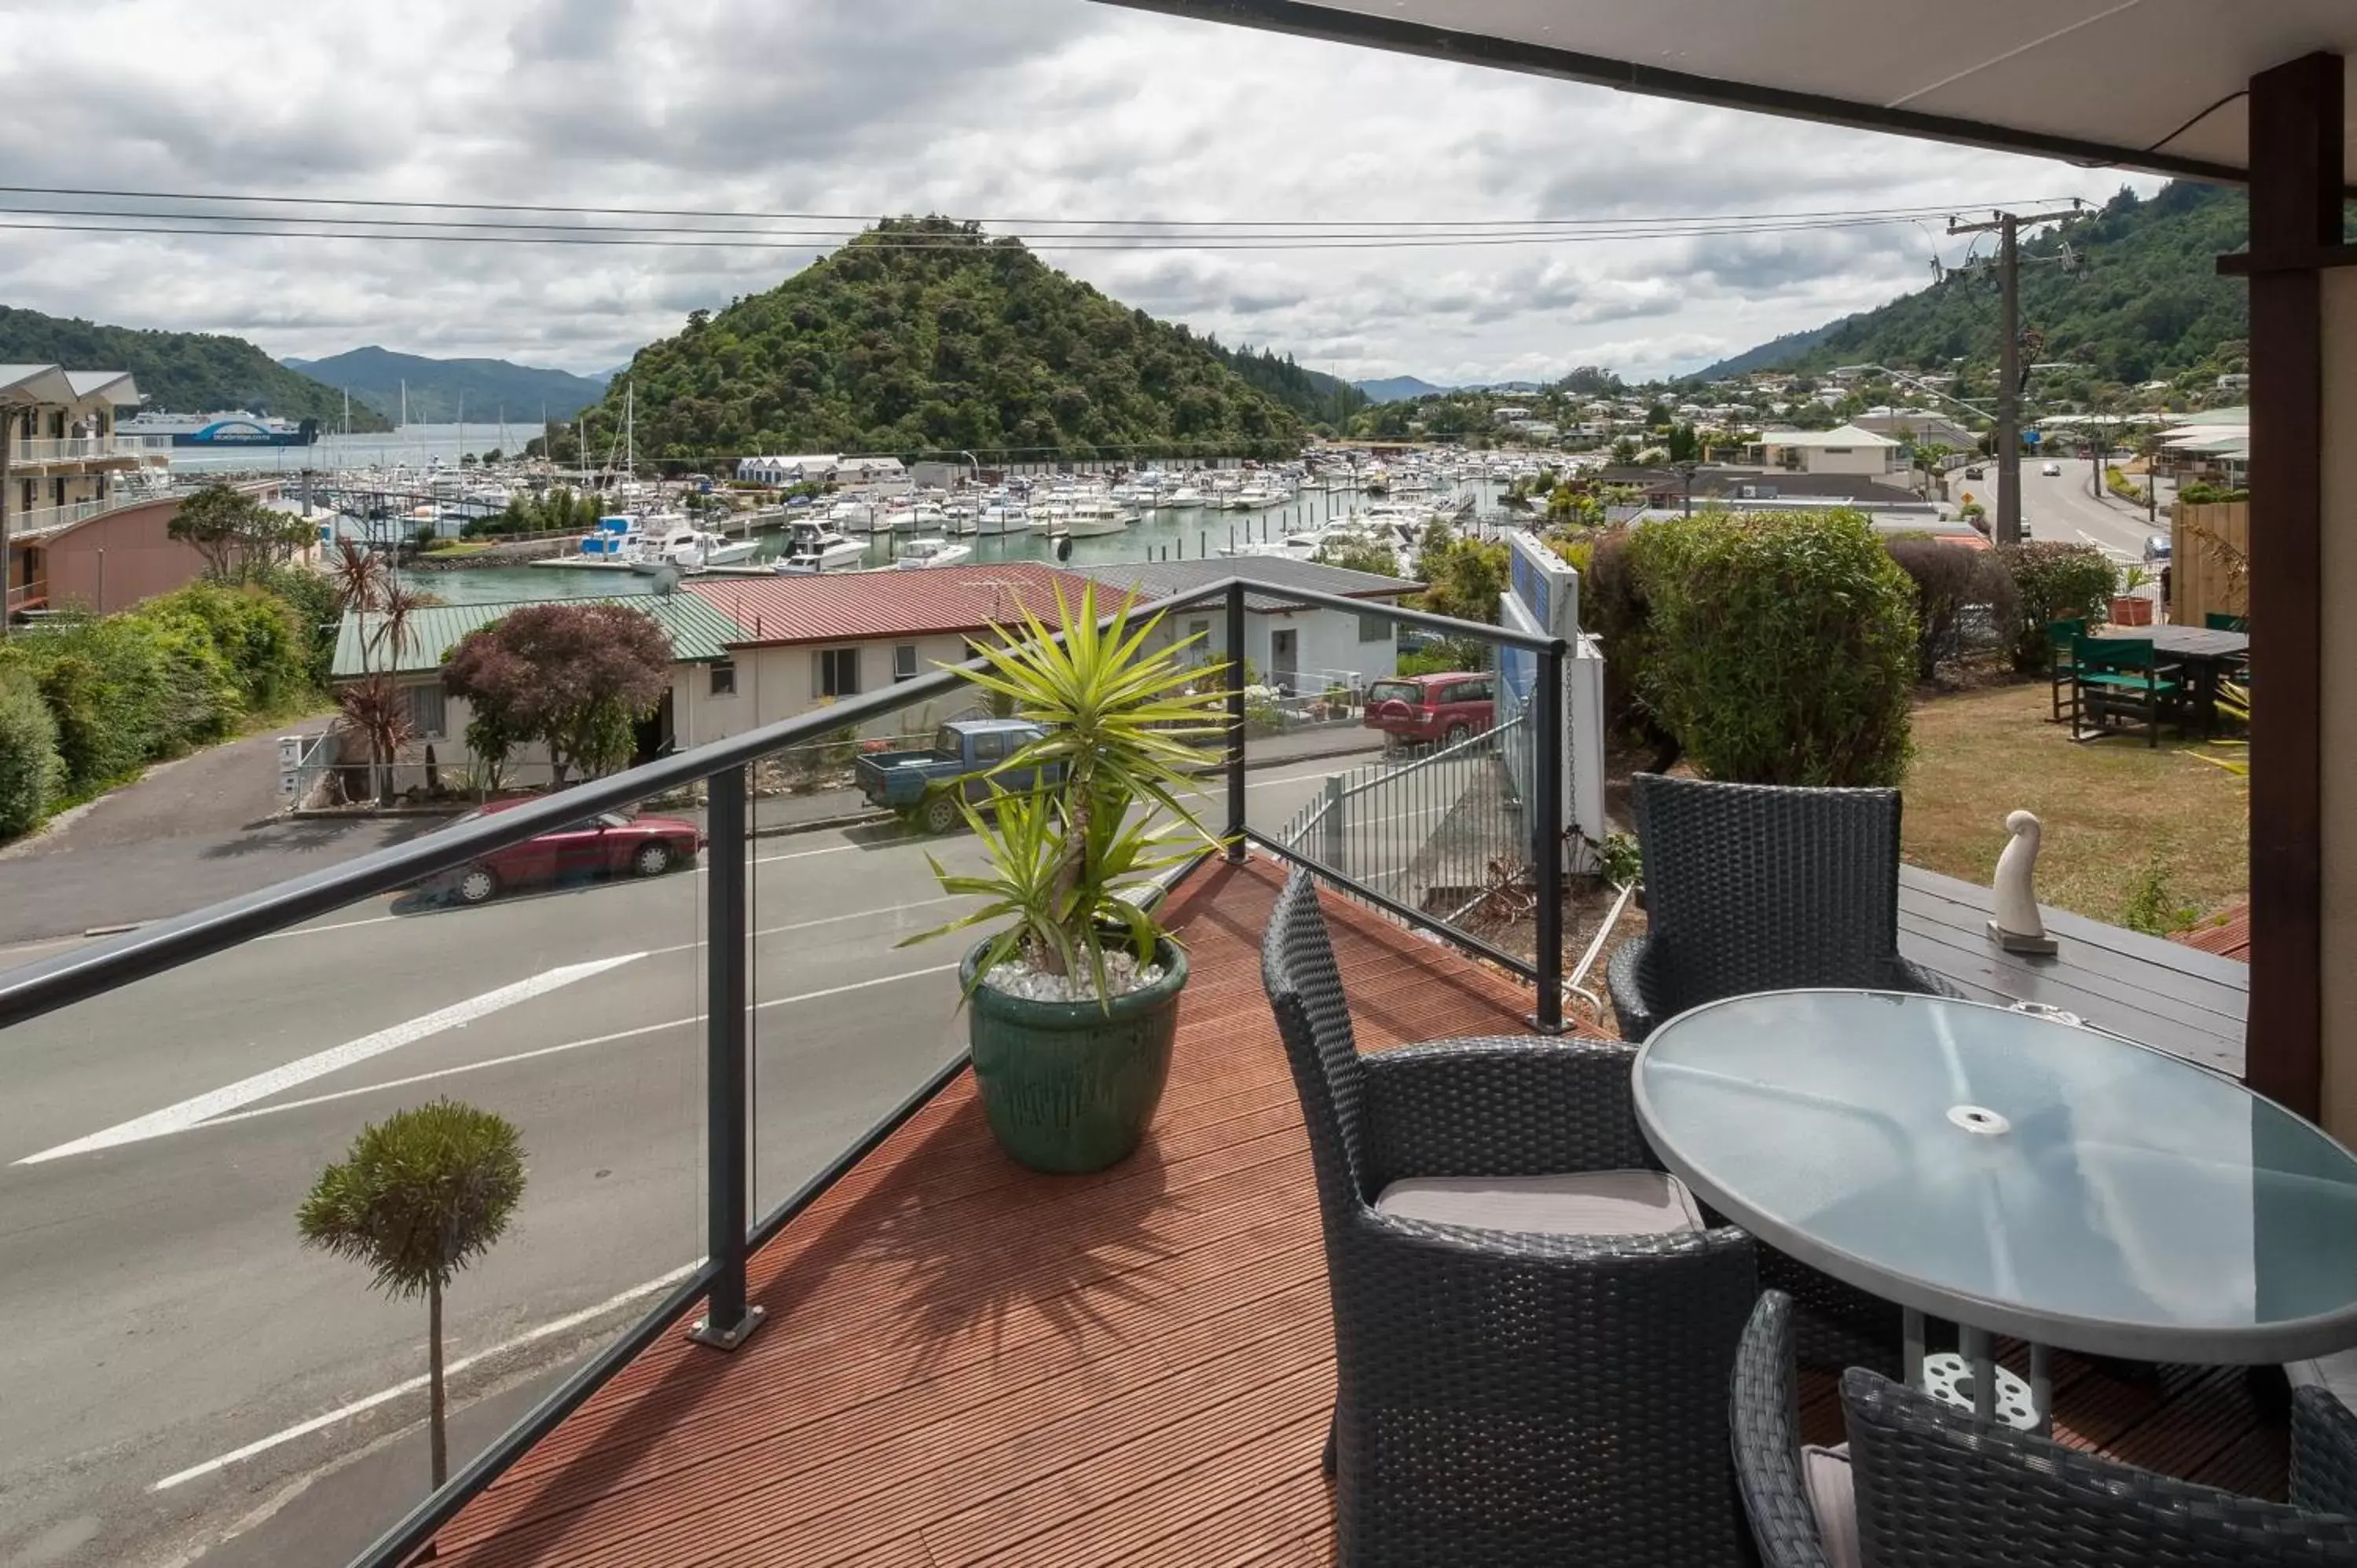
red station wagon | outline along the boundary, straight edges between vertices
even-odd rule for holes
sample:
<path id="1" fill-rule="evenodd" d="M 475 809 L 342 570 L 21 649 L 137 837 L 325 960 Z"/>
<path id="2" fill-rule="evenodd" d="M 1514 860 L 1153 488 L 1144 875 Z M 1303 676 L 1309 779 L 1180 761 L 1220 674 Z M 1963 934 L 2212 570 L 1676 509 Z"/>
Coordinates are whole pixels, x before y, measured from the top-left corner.
<path id="1" fill-rule="evenodd" d="M 467 904 L 482 904 L 504 889 L 619 875 L 658 875 L 677 866 L 693 865 L 705 840 L 697 826 L 683 820 L 616 811 L 606 812 L 495 852 L 432 881 L 427 888 Z M 491 801 L 455 820 L 454 826 L 528 803 L 527 799 Z"/>
<path id="2" fill-rule="evenodd" d="M 1378 680 L 1368 686 L 1363 725 L 1383 731 L 1392 740 L 1414 744 L 1437 741 L 1451 746 L 1493 726 L 1494 677 L 1488 672 L 1454 672 Z"/>

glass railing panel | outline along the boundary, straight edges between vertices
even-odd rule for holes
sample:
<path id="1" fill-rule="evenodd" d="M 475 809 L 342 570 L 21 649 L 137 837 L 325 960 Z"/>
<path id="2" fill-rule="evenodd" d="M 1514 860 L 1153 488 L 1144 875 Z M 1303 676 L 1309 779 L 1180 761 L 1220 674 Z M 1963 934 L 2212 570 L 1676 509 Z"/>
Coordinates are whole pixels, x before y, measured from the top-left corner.
<path id="1" fill-rule="evenodd" d="M 134 1563 L 211 1552 L 235 1537 L 234 1560 L 302 1567 L 343 1563 L 429 1491 L 427 1303 L 373 1289 L 371 1263 L 304 1245 L 296 1213 L 327 1166 L 347 1160 L 364 1129 L 447 1100 L 500 1117 L 512 1129 L 522 1181 L 504 1230 L 449 1282 L 443 1304 L 453 1474 L 575 1366 L 645 1313 L 705 1253 L 705 872 L 695 850 L 701 811 L 688 802 L 654 802 L 499 853 L 410 891 L 366 900 L 11 1027 L 0 1040 L 7 1086 L 0 1107 L 0 1561 Z M 0 967 L 47 957 L 73 944 L 0 951 Z M 496 1159 L 472 1165 L 502 1185 Z"/>

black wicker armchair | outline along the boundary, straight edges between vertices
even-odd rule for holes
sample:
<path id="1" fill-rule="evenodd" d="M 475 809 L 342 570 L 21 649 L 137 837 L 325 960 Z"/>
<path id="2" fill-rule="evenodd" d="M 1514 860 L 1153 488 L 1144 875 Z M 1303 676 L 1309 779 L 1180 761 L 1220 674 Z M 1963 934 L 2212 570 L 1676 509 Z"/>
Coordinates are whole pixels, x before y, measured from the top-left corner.
<path id="1" fill-rule="evenodd" d="M 1730 1476 L 1723 1399 L 1738 1335 L 1757 1290 L 1751 1239 L 1734 1228 L 1703 1226 L 1679 1186 L 1659 1170 L 1637 1129 L 1631 1095 L 1631 1047 L 1598 1040 L 1457 1040 L 1360 1057 L 1313 880 L 1296 873 L 1279 899 L 1264 940 L 1264 978 L 1304 1105 L 1322 1215 L 1336 1336 L 1338 1386 L 1328 1461 L 1336 1477 L 1337 1541 L 1341 1564 L 1658 1564 L 1694 1568 L 1741 1561 L 1743 1529 Z M 1585 1219 L 1580 1234 L 1544 1221 Z"/>
<path id="2" fill-rule="evenodd" d="M 1846 1462 L 1820 1453 L 1804 1459 L 1797 1443 L 1790 1303 L 1772 1291 L 1764 1294 L 1745 1335 L 1731 1387 L 1730 1412 L 1738 1477 L 1764 1568 L 1983 1568 L 1986 1564 L 2036 1563 L 2060 1568 L 2207 1568 L 2265 1563 L 2276 1568 L 2357 1563 L 2357 1417 L 2321 1388 L 2294 1391 L 2290 1504 L 2261 1501 L 2162 1477 L 1975 1417 L 1859 1368 L 1844 1374 L 1842 1392 L 1849 1440 Z M 1854 1512 L 1846 1526 L 1837 1516 L 1846 1491 Z"/>
<path id="3" fill-rule="evenodd" d="M 1897 952 L 1901 798 L 1895 790 L 1797 788 L 1724 783 L 1640 774 L 1632 779 L 1632 800 L 1642 857 L 1648 934 L 1617 949 L 1607 973 L 1622 1037 L 1640 1042 L 1670 1015 L 1710 1001 L 1755 992 L 1807 987 L 1857 987 L 1953 995 L 1953 989 Z"/>

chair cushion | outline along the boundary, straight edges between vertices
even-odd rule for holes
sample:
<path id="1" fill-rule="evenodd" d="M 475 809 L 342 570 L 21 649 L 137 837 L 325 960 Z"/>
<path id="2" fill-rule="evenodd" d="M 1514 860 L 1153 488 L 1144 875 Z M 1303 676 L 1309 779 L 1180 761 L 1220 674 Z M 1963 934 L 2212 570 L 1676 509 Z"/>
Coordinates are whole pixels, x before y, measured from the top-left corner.
<path id="1" fill-rule="evenodd" d="M 1803 1485 L 1815 1520 L 1829 1568 L 1864 1568 L 1849 1454 L 1846 1444 L 1835 1448 L 1806 1445 L 1802 1451 Z"/>
<path id="2" fill-rule="evenodd" d="M 1611 1236 L 1653 1234 L 1705 1228 L 1697 1203 L 1680 1181 L 1663 1172 L 1635 1169 L 1504 1177 L 1447 1176 L 1405 1178 L 1388 1185 L 1375 1199 L 1377 1212 L 1423 1221 L 1492 1230 L 1569 1236 Z"/>

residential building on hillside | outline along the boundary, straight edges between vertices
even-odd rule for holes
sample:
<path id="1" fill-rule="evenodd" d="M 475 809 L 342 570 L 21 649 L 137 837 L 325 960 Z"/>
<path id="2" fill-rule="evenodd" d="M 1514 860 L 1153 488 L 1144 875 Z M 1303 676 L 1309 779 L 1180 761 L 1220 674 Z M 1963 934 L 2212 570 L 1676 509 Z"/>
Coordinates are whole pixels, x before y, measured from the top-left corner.
<path id="1" fill-rule="evenodd" d="M 1397 672 L 1395 623 L 1382 616 L 1353 613 L 1289 596 L 1286 590 L 1305 590 L 1375 603 L 1394 604 L 1424 587 L 1420 583 L 1289 558 L 1248 556 L 1087 566 L 1071 570 L 1116 589 L 1146 599 L 1167 597 L 1235 576 L 1256 585 L 1247 595 L 1243 655 L 1260 681 L 1308 696 L 1336 684 L 1359 687 Z M 1225 618 L 1213 607 L 1200 606 L 1168 621 L 1157 636 L 1159 645 L 1196 636 L 1204 660 L 1227 658 Z"/>
<path id="2" fill-rule="evenodd" d="M 128 371 L 71 369 L 51 363 L 0 364 L 0 588 L 5 588 L 5 614 L 42 607 L 49 599 L 40 546 L 46 539 L 101 513 L 154 495 L 131 480 L 131 474 L 168 463 L 168 442 L 153 446 L 145 437 L 121 435 L 116 427 L 118 408 L 138 404 L 142 396 Z"/>
<path id="3" fill-rule="evenodd" d="M 1910 439 L 1919 444 L 1938 443 L 1961 452 L 1975 448 L 1980 439 L 1979 433 L 1942 413 L 1925 409 L 1884 406 L 1868 410 L 1849 422 L 1855 427 L 1903 441 Z"/>
<path id="4" fill-rule="evenodd" d="M 1769 430 L 1749 448 L 1752 461 L 1761 467 L 1816 474 L 1880 475 L 1905 467 L 1899 442 L 1850 423 L 1827 431 Z"/>

